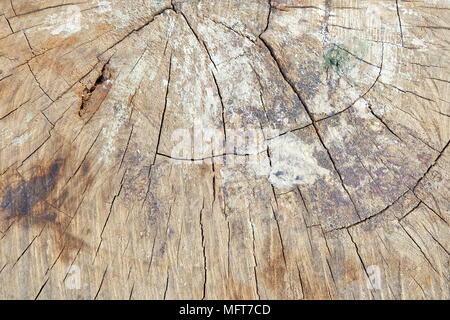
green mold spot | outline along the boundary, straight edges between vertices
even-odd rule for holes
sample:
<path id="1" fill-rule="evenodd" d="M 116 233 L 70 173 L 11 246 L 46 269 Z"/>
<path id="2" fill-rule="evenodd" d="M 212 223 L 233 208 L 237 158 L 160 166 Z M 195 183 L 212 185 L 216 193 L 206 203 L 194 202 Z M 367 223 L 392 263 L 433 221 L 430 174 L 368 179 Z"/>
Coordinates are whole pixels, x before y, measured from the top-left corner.
<path id="1" fill-rule="evenodd" d="M 334 44 L 332 48 L 328 49 L 323 55 L 324 59 L 324 63 L 323 66 L 327 71 L 330 67 L 334 69 L 337 73 L 341 73 L 348 59 L 348 53 L 346 50 L 342 49 L 342 47 L 335 44 Z"/>

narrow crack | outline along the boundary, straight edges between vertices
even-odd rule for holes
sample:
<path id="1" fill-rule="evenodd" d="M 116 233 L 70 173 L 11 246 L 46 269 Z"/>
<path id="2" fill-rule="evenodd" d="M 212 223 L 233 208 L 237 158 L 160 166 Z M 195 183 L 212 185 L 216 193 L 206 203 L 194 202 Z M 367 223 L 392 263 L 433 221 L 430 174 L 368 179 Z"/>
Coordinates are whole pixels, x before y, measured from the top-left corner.
<path id="1" fill-rule="evenodd" d="M 17 15 L 13 2 L 13 0 L 10 0 L 10 5 L 13 12 L 16 17 Z"/>
<path id="2" fill-rule="evenodd" d="M 273 217 L 275 221 L 279 238 L 282 252 L 283 259 L 285 267 L 287 267 L 287 262 L 285 252 L 285 248 L 283 239 L 279 223 L 276 213 L 273 207 L 274 206 L 271 206 Z M 276 200 L 276 197 L 275 198 Z"/>
<path id="3" fill-rule="evenodd" d="M 297 272 L 300 284 L 301 294 L 302 292 L 302 298 L 305 299 L 304 284 L 301 274 L 301 272 L 297 261 L 296 264 Z"/>
<path id="4" fill-rule="evenodd" d="M 32 69 L 29 63 L 28 62 L 26 63 L 29 69 L 29 70 L 34 78 L 38 86 L 47 97 L 53 102 L 54 102 L 54 99 L 51 98 L 46 91 L 42 88 L 41 84 L 37 78 L 36 75 Z"/>
<path id="5" fill-rule="evenodd" d="M 356 253 L 358 257 L 363 268 L 364 272 L 368 279 L 372 289 L 374 289 L 372 283 L 371 278 L 368 272 L 365 264 L 361 256 L 358 246 L 354 240 L 349 230 L 347 230 L 348 236 L 349 234 L 350 239 L 353 244 L 355 248 Z M 372 292 L 370 289 L 369 291 L 370 293 L 373 298 L 373 296 Z"/>
<path id="6" fill-rule="evenodd" d="M 199 158 L 181 158 L 175 157 L 165 154 L 158 152 L 157 155 L 170 159 L 180 161 L 188 161 L 192 162 L 203 161 L 216 158 L 225 158 L 231 156 L 246 157 L 259 155 L 266 152 L 267 148 L 262 150 L 255 153 L 247 153 L 243 154 L 235 153 L 225 153 Z"/>
<path id="7" fill-rule="evenodd" d="M 147 177 L 149 179 L 145 196 L 142 205 L 141 209 L 143 208 L 147 200 L 150 191 L 151 177 L 151 173 L 152 169 L 156 162 L 157 156 L 161 155 L 158 151 L 161 139 L 164 122 L 164 120 L 167 108 L 168 103 L 169 89 L 171 77 L 172 65 L 172 51 L 169 60 L 168 73 L 166 89 L 165 95 L 164 106 L 161 117 L 158 136 L 157 143 L 155 149 L 155 154 L 153 158 L 152 162 L 149 166 Z M 170 156 L 166 156 L 169 157 L 170 159 Z"/>
<path id="8" fill-rule="evenodd" d="M 424 206 L 428 209 L 434 214 L 443 222 L 448 226 L 449 224 L 441 214 L 439 214 L 425 202 L 426 201 L 421 200 Z"/>
<path id="9" fill-rule="evenodd" d="M 404 197 L 405 197 L 408 192 L 410 192 L 409 188 L 408 190 L 401 195 L 391 203 L 384 208 L 378 212 L 372 215 L 349 225 L 329 230 L 324 233 L 329 233 L 338 230 L 349 229 L 362 224 L 371 220 L 383 214 L 396 204 Z M 418 207 L 420 205 L 421 201 L 419 200 L 418 204 L 410 211 L 412 211 Z"/>
<path id="10" fill-rule="evenodd" d="M 165 95 L 164 106 L 161 118 L 160 125 L 157 142 L 155 150 L 155 154 L 152 165 L 154 165 L 156 160 L 156 156 L 157 156 L 160 143 L 161 139 L 164 122 L 164 120 L 167 108 L 168 103 L 169 89 L 171 81 L 172 61 L 172 53 L 169 59 L 168 74 L 168 76 L 166 90 Z"/>
<path id="11" fill-rule="evenodd" d="M 19 261 L 29 249 L 32 245 L 38 236 L 37 234 L 31 241 L 28 245 L 22 252 L 18 257 L 12 267 L 13 269 Z"/>
<path id="12" fill-rule="evenodd" d="M 255 39 L 253 39 L 248 35 L 246 35 L 238 31 L 237 31 L 231 27 L 224 23 L 210 18 L 206 18 L 210 21 L 218 25 L 220 25 L 237 35 L 243 38 L 248 40 L 253 43 L 255 43 Z"/>
<path id="13" fill-rule="evenodd" d="M 203 200 L 202 207 L 200 211 L 199 217 L 199 221 L 201 234 L 201 242 L 203 254 L 204 274 L 203 291 L 201 300 L 204 300 L 206 297 L 207 274 L 207 262 L 206 253 L 205 238 L 204 231 L 203 218 L 203 214 L 205 207 L 204 198 Z"/>
<path id="14" fill-rule="evenodd" d="M 111 45 L 103 51 L 96 56 L 98 57 L 102 56 L 105 53 L 118 45 L 128 38 L 131 35 L 140 31 L 149 25 L 159 16 L 165 13 L 166 11 L 173 10 L 171 6 L 169 6 L 161 9 L 154 13 L 146 23 L 138 27 L 133 29 L 120 39 Z"/>
<path id="15" fill-rule="evenodd" d="M 431 261 L 425 253 L 422 248 L 416 241 L 412 236 L 406 229 L 403 225 L 402 223 L 399 223 L 400 226 L 411 240 L 414 244 L 419 250 L 422 254 L 425 259 L 429 264 L 434 271 L 439 275 L 441 274 L 438 271 L 431 262 Z"/>
<path id="16" fill-rule="evenodd" d="M 267 31 L 269 27 L 270 21 L 272 10 L 272 0 L 268 0 L 268 12 L 266 21 L 266 25 L 264 29 L 258 36 L 258 38 L 261 38 L 262 34 L 266 32 Z"/>
<path id="17" fill-rule="evenodd" d="M 259 292 L 259 288 L 257 272 L 258 264 L 256 256 L 256 252 L 255 233 L 253 222 L 251 217 L 250 208 L 248 208 L 249 221 L 251 229 L 252 235 L 252 249 L 254 264 L 254 268 L 253 266 L 255 285 L 256 293 L 259 301 L 260 299 L 261 301 L 261 297 Z"/>
<path id="18" fill-rule="evenodd" d="M 216 64 L 214 61 L 206 44 L 204 40 L 202 40 L 198 34 L 192 26 L 190 22 L 187 18 L 185 14 L 180 10 L 176 10 L 176 12 L 180 14 L 183 18 L 189 28 L 193 34 L 200 45 L 205 51 L 210 61 L 213 65 L 216 70 L 217 68 Z"/>
<path id="19" fill-rule="evenodd" d="M 100 241 L 102 240 L 103 234 L 105 230 L 107 224 L 109 220 L 113 210 L 114 204 L 116 200 L 120 195 L 123 188 L 123 183 L 128 170 L 125 170 L 124 174 L 123 174 L 120 182 L 120 186 L 118 192 L 114 195 L 112 200 L 111 203 L 108 215 L 105 221 L 100 234 Z"/>
<path id="20" fill-rule="evenodd" d="M 152 247 L 150 255 L 149 265 L 147 270 L 147 274 L 149 273 L 152 265 L 154 256 L 154 252 L 156 241 L 156 240 L 158 233 L 156 229 L 155 235 L 153 239 Z"/>
<path id="21" fill-rule="evenodd" d="M 400 32 L 401 41 L 402 47 L 404 46 L 404 42 L 403 31 L 401 19 L 399 5 L 399 0 L 396 0 L 396 9 L 398 20 Z"/>
<path id="22" fill-rule="evenodd" d="M 379 120 L 380 123 L 384 125 L 385 128 L 401 142 L 405 144 L 406 146 L 406 143 L 402 140 L 400 136 L 395 133 L 387 124 L 382 118 L 382 117 L 376 114 L 373 110 L 371 105 L 369 103 L 368 108 L 370 112 L 375 118 Z"/>
<path id="23" fill-rule="evenodd" d="M 427 169 L 424 173 L 418 180 L 414 186 L 412 188 L 413 192 L 414 191 L 423 179 L 430 171 L 436 164 L 439 160 L 445 151 L 448 147 L 450 143 L 450 140 L 449 140 L 437 157 L 435 159 L 433 162 Z"/>
<path id="24" fill-rule="evenodd" d="M 72 6 L 89 3 L 86 0 L 85 2 L 81 2 L 65 3 L 51 6 L 30 11 L 22 13 L 21 12 L 18 16 L 16 13 L 15 17 L 21 17 L 32 14 L 47 10 L 59 8 L 68 6 Z M 12 4 L 12 0 L 11 1 L 11 5 L 13 8 Z"/>
<path id="25" fill-rule="evenodd" d="M 105 278 L 108 268 L 108 266 L 107 266 L 104 271 L 102 277 L 100 284 L 95 296 L 94 295 L 94 300 L 97 300 L 99 294 L 103 285 Z"/>
<path id="26" fill-rule="evenodd" d="M 129 134 L 127 142 L 122 156 L 118 170 L 119 171 L 121 169 L 124 162 L 125 157 L 129 148 L 130 142 L 133 134 L 134 128 L 134 124 L 132 124 L 131 127 L 130 134 Z"/>
<path id="27" fill-rule="evenodd" d="M 167 270 L 166 282 L 163 295 L 163 300 L 166 300 L 167 296 L 167 294 L 169 283 L 169 270 Z"/>
<path id="28" fill-rule="evenodd" d="M 130 292 L 128 300 L 132 300 L 132 297 L 134 290 L 135 283 L 133 282 Z"/>
<path id="29" fill-rule="evenodd" d="M 278 68 L 286 83 L 289 84 L 293 91 L 296 95 L 304 107 L 305 110 L 308 115 L 321 144 L 326 151 L 329 157 L 334 169 L 338 176 L 342 186 L 344 190 L 347 194 L 354 207 L 356 213 L 361 219 L 361 216 L 351 195 L 345 185 L 342 176 L 337 167 L 334 161 L 328 148 L 325 144 L 320 133 L 315 119 L 305 102 L 301 97 L 301 96 L 294 84 L 290 80 L 283 70 L 278 60 L 275 55 L 271 46 L 261 37 L 261 42 L 267 49 Z"/>
<path id="30" fill-rule="evenodd" d="M 442 243 L 436 239 L 430 231 L 424 226 L 425 231 L 429 234 L 429 235 L 438 245 L 448 256 L 450 256 L 450 252 L 446 249 Z"/>
<path id="31" fill-rule="evenodd" d="M 226 150 L 227 133 L 226 129 L 225 112 L 225 107 L 223 101 L 222 94 L 215 75 L 214 72 L 211 72 L 217 91 L 217 95 L 218 94 L 221 106 L 221 113 L 223 128 L 224 142 L 224 146 Z"/>
<path id="32" fill-rule="evenodd" d="M 381 62 L 380 67 L 376 66 L 379 68 L 379 72 L 376 78 L 369 88 L 361 95 L 354 101 L 348 106 L 341 110 L 332 114 L 316 120 L 318 122 L 326 120 L 345 112 L 351 108 L 361 99 L 365 99 L 365 97 L 375 86 L 378 82 L 382 83 L 383 82 L 379 81 L 380 78 L 382 73 L 384 60 L 384 43 L 382 43 Z"/>
<path id="33" fill-rule="evenodd" d="M 49 280 L 49 278 L 47 278 L 39 290 L 34 300 L 37 300 L 42 292 L 44 288 L 47 284 Z"/>

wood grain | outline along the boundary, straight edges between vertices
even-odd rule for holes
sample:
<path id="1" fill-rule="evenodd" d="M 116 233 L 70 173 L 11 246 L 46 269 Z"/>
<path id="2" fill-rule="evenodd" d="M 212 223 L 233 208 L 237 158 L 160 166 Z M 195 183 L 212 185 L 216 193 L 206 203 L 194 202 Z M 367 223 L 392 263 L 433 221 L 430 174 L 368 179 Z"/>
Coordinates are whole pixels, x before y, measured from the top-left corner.
<path id="1" fill-rule="evenodd" d="M 210 0 L 160 1 L 90 0 L 79 2 L 60 0 L 0 0 L 0 299 L 450 299 L 450 195 L 450 54 L 450 2 L 446 0 L 271 0 Z"/>

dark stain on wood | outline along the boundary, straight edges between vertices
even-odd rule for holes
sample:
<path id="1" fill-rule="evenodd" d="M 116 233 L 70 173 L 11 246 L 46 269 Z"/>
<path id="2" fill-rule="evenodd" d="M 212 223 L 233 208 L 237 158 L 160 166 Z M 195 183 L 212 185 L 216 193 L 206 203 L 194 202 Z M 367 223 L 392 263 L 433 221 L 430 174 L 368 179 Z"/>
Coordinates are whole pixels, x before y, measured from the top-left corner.
<path id="1" fill-rule="evenodd" d="M 28 181 L 22 181 L 15 187 L 7 189 L 3 197 L 0 207 L 2 210 L 9 212 L 8 218 L 26 216 L 31 214 L 36 204 L 46 199 L 49 194 L 55 187 L 58 174 L 60 171 L 63 164 L 63 160 L 55 160 L 50 166 L 43 175 L 33 177 L 33 178 Z"/>
<path id="2" fill-rule="evenodd" d="M 0 220 L 8 221 L 13 220 L 20 221 L 23 233 L 29 228 L 36 227 L 42 228 L 47 227 L 53 232 L 52 239 L 59 251 L 63 250 L 60 259 L 65 262 L 69 262 L 72 256 L 84 243 L 81 239 L 71 234 L 67 231 L 71 218 L 49 202 L 51 197 L 52 199 L 57 193 L 58 189 L 57 185 L 62 175 L 63 168 L 66 160 L 58 158 L 46 166 L 40 166 L 33 169 L 34 175 L 28 180 L 24 180 L 22 177 L 15 183 L 6 187 L 0 196 Z M 70 192 L 65 191 L 60 194 L 59 201 L 68 196 Z"/>

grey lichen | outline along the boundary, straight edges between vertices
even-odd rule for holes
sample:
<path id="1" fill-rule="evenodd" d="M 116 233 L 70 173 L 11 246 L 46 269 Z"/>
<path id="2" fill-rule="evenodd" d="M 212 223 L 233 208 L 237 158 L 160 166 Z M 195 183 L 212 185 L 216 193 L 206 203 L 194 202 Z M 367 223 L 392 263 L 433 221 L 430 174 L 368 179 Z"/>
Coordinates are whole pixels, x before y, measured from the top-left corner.
<path id="1" fill-rule="evenodd" d="M 324 60 L 323 66 L 328 71 L 330 67 L 334 69 L 337 73 L 341 73 L 348 59 L 348 52 L 345 50 L 340 46 L 336 44 L 332 44 L 334 45 L 326 51 L 323 56 Z"/>

